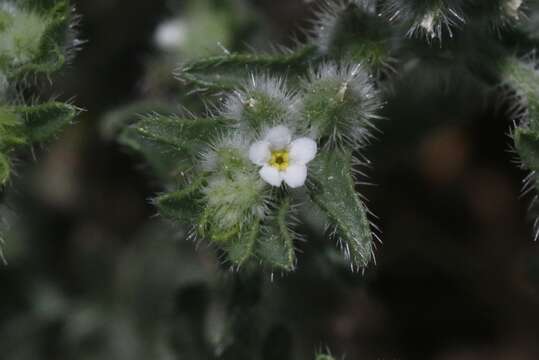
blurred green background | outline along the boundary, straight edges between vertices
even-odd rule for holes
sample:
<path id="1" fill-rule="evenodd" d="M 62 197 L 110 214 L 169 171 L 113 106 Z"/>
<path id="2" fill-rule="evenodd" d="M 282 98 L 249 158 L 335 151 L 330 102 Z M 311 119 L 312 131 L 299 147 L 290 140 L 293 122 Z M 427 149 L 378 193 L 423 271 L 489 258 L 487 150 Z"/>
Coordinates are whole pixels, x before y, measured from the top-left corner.
<path id="1" fill-rule="evenodd" d="M 522 179 L 527 175 L 516 166 L 508 137 L 512 124 L 497 96 L 484 96 L 477 82 L 466 74 L 456 73 L 449 84 L 440 85 L 432 74 L 438 70 L 422 68 L 399 77 L 383 113 L 388 119 L 380 121 L 381 134 L 367 152 L 373 166 L 367 170 L 368 182 L 361 190 L 377 220 L 383 242 L 377 248 L 377 263 L 362 276 L 335 264 L 327 243 L 315 240 L 300 244 L 299 271 L 282 277 L 246 279 L 221 269 L 213 250 L 184 240 L 184 230 L 159 220 L 148 199 L 163 188 L 139 156 L 128 152 L 114 140 L 114 120 L 122 115 L 117 110 L 144 98 L 150 105 L 167 103 L 191 108 L 191 101 L 171 75 L 179 62 L 198 56 L 230 50 L 268 49 L 273 44 L 293 45 L 312 18 L 313 3 L 300 0 L 218 0 L 212 1 L 81 0 L 73 1 L 80 16 L 80 37 L 87 41 L 73 62 L 41 96 L 74 97 L 74 103 L 85 110 L 78 122 L 46 149 L 36 149 L 38 162 L 21 154 L 17 179 L 2 195 L 8 203 L 2 210 L 11 227 L 4 247 L 8 265 L 0 268 L 0 360 L 67 359 L 213 359 L 212 347 L 225 358 L 311 359 L 315 351 L 327 347 L 338 357 L 349 359 L 539 359 L 539 255 L 527 209 L 533 194 L 521 196 Z M 188 38 L 179 48 L 164 48 L 155 41 L 160 24 L 180 20 Z M 248 317 L 240 339 L 226 339 L 228 312 L 237 310 Z M 237 343 L 234 356 L 227 355 L 231 343 Z"/>

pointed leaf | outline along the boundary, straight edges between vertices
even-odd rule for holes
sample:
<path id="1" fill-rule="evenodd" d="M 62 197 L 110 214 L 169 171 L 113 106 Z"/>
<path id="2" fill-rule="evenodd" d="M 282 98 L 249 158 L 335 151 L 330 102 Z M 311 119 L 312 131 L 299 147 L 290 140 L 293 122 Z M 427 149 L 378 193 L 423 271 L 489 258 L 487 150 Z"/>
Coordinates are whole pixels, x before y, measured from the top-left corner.
<path id="1" fill-rule="evenodd" d="M 290 203 L 288 199 L 284 199 L 280 205 L 275 218 L 270 225 L 266 227 L 264 236 L 259 239 L 257 252 L 258 256 L 263 262 L 271 267 L 287 271 L 291 271 L 294 269 L 296 260 L 294 244 L 293 234 L 289 228 L 287 219 L 290 209 Z"/>
<path id="2" fill-rule="evenodd" d="M 310 164 L 311 183 L 309 185 L 310 195 L 312 199 L 326 214 L 332 226 L 335 226 L 336 233 L 345 255 L 350 262 L 353 269 L 366 268 L 373 256 L 373 236 L 365 207 L 355 190 L 351 162 L 352 155 L 335 150 L 331 152 L 321 153 L 316 160 Z"/>
<path id="3" fill-rule="evenodd" d="M 5 184 L 9 179 L 11 171 L 11 166 L 9 160 L 4 154 L 0 153 L 0 185 L 5 185 Z"/>
<path id="4" fill-rule="evenodd" d="M 197 150 L 192 149 L 201 141 L 209 141 L 218 131 L 223 129 L 225 124 L 225 120 L 216 118 L 196 119 L 190 119 L 161 116 L 150 116 L 143 119 L 132 127 L 142 137 L 150 141 L 167 146 L 175 150 L 192 153 Z"/>
<path id="5" fill-rule="evenodd" d="M 202 149 L 202 146 L 208 143 L 217 135 L 226 131 L 228 123 L 225 119 L 212 119 L 208 118 L 190 119 L 154 114 L 143 118 L 131 126 L 123 130 L 119 136 L 119 141 L 123 144 L 138 152 L 142 153 L 161 176 L 175 176 L 178 172 L 185 171 L 193 166 L 193 161 Z"/>
<path id="6" fill-rule="evenodd" d="M 294 52 L 278 54 L 242 54 L 236 53 L 210 57 L 188 63 L 178 70 L 177 75 L 178 79 L 188 84 L 195 85 L 199 90 L 220 91 L 231 91 L 240 88 L 244 81 L 246 72 L 255 73 L 260 71 L 285 74 L 292 71 L 301 73 L 305 73 L 309 68 L 309 61 L 316 55 L 316 48 L 313 46 L 306 46 L 298 49 Z"/>
<path id="7" fill-rule="evenodd" d="M 205 180 L 202 176 L 189 184 L 182 189 L 178 191 L 167 193 L 157 197 L 154 201 L 155 204 L 159 210 L 160 214 L 164 217 L 185 222 L 190 221 L 195 217 L 198 212 L 196 201 L 200 195 L 200 190 Z"/>
<path id="8" fill-rule="evenodd" d="M 27 139 L 24 134 L 24 130 L 19 117 L 10 107 L 0 107 L 0 150 L 7 151 L 11 150 L 14 147 L 26 143 Z"/>
<path id="9" fill-rule="evenodd" d="M 39 142 L 48 140 L 55 135 L 72 122 L 79 112 L 79 109 L 72 105 L 64 103 L 54 102 L 49 102 L 40 105 L 15 107 L 13 112 L 20 114 L 23 119 L 23 123 L 26 129 L 27 135 L 30 141 L 35 142 Z"/>
<path id="10" fill-rule="evenodd" d="M 235 237 L 225 245 L 223 247 L 226 251 L 228 260 L 233 264 L 238 267 L 242 266 L 252 259 L 255 254 L 255 245 L 260 233 L 260 219 L 255 218 L 251 224 L 243 227 L 242 231 Z"/>
<path id="11" fill-rule="evenodd" d="M 514 134 L 515 147 L 520 157 L 527 168 L 534 171 L 539 170 L 539 134 L 528 129 L 524 128 L 516 128 Z"/>

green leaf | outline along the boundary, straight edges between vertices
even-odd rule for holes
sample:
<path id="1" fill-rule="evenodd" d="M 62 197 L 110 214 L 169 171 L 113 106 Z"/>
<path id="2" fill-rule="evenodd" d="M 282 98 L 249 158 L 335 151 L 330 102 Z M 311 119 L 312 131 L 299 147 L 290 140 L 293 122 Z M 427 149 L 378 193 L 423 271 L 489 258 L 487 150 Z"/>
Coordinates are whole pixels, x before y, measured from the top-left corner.
<path id="1" fill-rule="evenodd" d="M 204 145 L 208 144 L 217 135 L 223 133 L 227 130 L 228 121 L 218 118 L 208 118 L 190 119 L 154 114 L 145 117 L 131 126 L 124 129 L 119 136 L 119 142 L 138 152 L 142 153 L 152 166 L 160 175 L 165 177 L 174 176 L 180 172 L 190 169 L 196 156 L 202 151 Z"/>
<path id="2" fill-rule="evenodd" d="M 514 140 L 516 149 L 521 159 L 527 168 L 534 171 L 539 170 L 539 135 L 538 133 L 526 128 L 516 128 L 513 135 Z"/>
<path id="3" fill-rule="evenodd" d="M 160 214 L 164 217 L 185 222 L 192 220 L 198 212 L 198 208 L 196 202 L 200 195 L 200 190 L 205 180 L 205 179 L 202 175 L 190 184 L 186 185 L 182 190 L 164 194 L 153 200 L 159 210 Z"/>
<path id="4" fill-rule="evenodd" d="M 225 119 L 214 118 L 187 119 L 183 118 L 158 115 L 153 115 L 144 118 L 132 126 L 135 134 L 148 141 L 167 148 L 173 151 L 196 156 L 201 142 L 207 143 L 216 135 L 224 130 L 228 123 Z"/>
<path id="5" fill-rule="evenodd" d="M 244 81 L 246 73 L 254 73 L 262 71 L 267 72 L 284 74 L 289 72 L 300 73 L 306 73 L 312 63 L 308 60 L 312 60 L 316 53 L 316 48 L 313 46 L 305 46 L 293 52 L 278 54 L 240 54 L 236 53 L 218 56 L 209 57 L 188 63 L 179 69 L 176 74 L 179 80 L 191 85 L 196 86 L 199 90 L 220 91 L 233 91 L 240 87 Z"/>
<path id="6" fill-rule="evenodd" d="M 258 256 L 263 262 L 271 267 L 287 271 L 292 271 L 295 267 L 296 260 L 293 235 L 288 225 L 288 218 L 290 210 L 290 203 L 288 199 L 284 199 L 277 210 L 276 219 L 272 219 L 272 223 L 266 229 L 264 236 L 259 239 L 257 252 Z"/>
<path id="7" fill-rule="evenodd" d="M 223 249 L 227 252 L 227 258 L 231 263 L 239 268 L 253 258 L 255 254 L 255 245 L 260 233 L 260 219 L 255 217 L 250 224 L 245 224 L 240 232 L 231 240 L 225 245 L 223 245 Z"/>
<path id="8" fill-rule="evenodd" d="M 11 165 L 9 160 L 4 154 L 0 153 L 0 185 L 5 185 L 5 183 L 9 180 L 11 172 Z"/>
<path id="9" fill-rule="evenodd" d="M 111 112 L 107 114 L 101 124 L 100 132 L 103 137 L 108 140 L 116 139 L 120 143 L 142 155 L 151 166 L 155 174 L 161 178 L 166 179 L 170 177 L 175 177 L 181 169 L 185 169 L 191 166 L 191 161 L 180 161 L 177 159 L 182 157 L 181 153 L 175 154 L 169 147 L 156 144 L 141 137 L 136 130 L 131 125 L 135 124 L 141 120 L 141 114 L 147 114 L 151 112 L 156 116 L 158 115 L 165 116 L 174 112 L 173 106 L 154 100 L 150 100 L 136 103 Z"/>
<path id="10" fill-rule="evenodd" d="M 71 124 L 80 111 L 77 107 L 69 104 L 57 102 L 49 102 L 43 104 L 32 106 L 21 106 L 12 108 L 14 112 L 21 115 L 26 134 L 31 142 L 40 142 L 48 140 L 62 130 L 68 125 Z"/>
<path id="11" fill-rule="evenodd" d="M 8 107 L 0 107 L 0 150 L 8 151 L 17 146 L 26 143 L 27 139 L 24 133 L 24 130 L 18 115 L 12 111 L 12 109 Z"/>
<path id="12" fill-rule="evenodd" d="M 173 116 L 174 112 L 177 110 L 176 107 L 156 99 L 149 99 L 128 105 L 107 113 L 100 125 L 100 133 L 107 139 L 113 139 L 118 137 L 120 133 L 128 127 L 140 121 L 141 114 L 146 114 L 151 113 L 163 116 Z"/>
<path id="13" fill-rule="evenodd" d="M 533 65 L 514 58 L 510 58 L 501 70 L 505 75 L 508 82 L 517 92 L 517 93 L 523 100 L 522 105 L 526 107 L 528 115 L 528 122 L 527 127 L 535 131 L 539 131 L 539 71 L 536 70 Z"/>
<path id="14" fill-rule="evenodd" d="M 373 236 L 365 207 L 356 191 L 352 171 L 352 158 L 351 154 L 335 150 L 331 152 L 320 153 L 315 161 L 310 164 L 310 174 L 311 180 L 309 186 L 311 199 L 325 212 L 330 222 L 334 226 L 343 251 L 346 257 L 350 262 L 353 269 L 365 268 L 373 258 Z"/>

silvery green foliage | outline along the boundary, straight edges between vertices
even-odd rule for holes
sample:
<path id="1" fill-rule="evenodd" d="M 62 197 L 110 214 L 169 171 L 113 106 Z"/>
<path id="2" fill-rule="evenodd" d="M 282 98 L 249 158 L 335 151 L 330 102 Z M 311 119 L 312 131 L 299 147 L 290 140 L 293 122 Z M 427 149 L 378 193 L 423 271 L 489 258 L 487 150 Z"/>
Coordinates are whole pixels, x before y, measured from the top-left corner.
<path id="1" fill-rule="evenodd" d="M 392 23 L 400 24 L 404 27 L 407 36 L 423 38 L 430 42 L 435 41 L 441 43 L 444 38 L 452 38 L 459 29 L 463 29 L 470 23 L 484 23 L 494 29 L 507 25 L 513 24 L 525 16 L 528 0 L 491 0 L 487 1 L 475 0 L 386 0 L 379 2 L 381 6 L 381 14 Z"/>
<path id="2" fill-rule="evenodd" d="M 69 58 L 72 50 L 76 44 L 72 29 L 72 25 L 74 18 L 68 1 L 64 0 L 53 1 L 9 0 L 0 0 L 0 186 L 4 186 L 9 180 L 12 174 L 12 158 L 17 150 L 47 141 L 72 121 L 78 112 L 77 108 L 70 104 L 56 101 L 40 102 L 25 99 L 27 87 L 34 85 L 41 76 L 47 78 L 62 67 Z M 31 94 L 33 100 L 39 95 Z"/>
<path id="3" fill-rule="evenodd" d="M 17 148 L 48 140 L 73 120 L 78 110 L 72 105 L 53 101 L 42 103 L 31 101 L 26 102 L 21 94 L 30 81 L 41 75 L 49 76 L 61 67 L 69 57 L 70 49 L 75 45 L 71 27 L 73 19 L 72 10 L 67 1 L 44 2 L 40 1 L 14 1 L 2 0 L 0 4 L 0 184 L 5 184 L 9 179 L 11 172 L 10 156 Z"/>
<path id="4" fill-rule="evenodd" d="M 510 109 L 515 126 L 512 135 L 514 142 L 515 149 L 519 157 L 521 168 L 531 171 L 524 183 L 524 189 L 525 193 L 532 191 L 538 192 L 539 184 L 537 173 L 539 170 L 539 71 L 537 70 L 535 60 L 519 60 L 515 58 L 510 58 L 504 66 L 506 84 L 510 87 L 509 98 L 512 105 Z M 537 211 L 536 207 L 538 199 L 538 195 L 534 195 L 531 207 L 531 211 Z M 535 239 L 539 238 L 539 216 L 534 223 L 536 233 Z"/>
<path id="5" fill-rule="evenodd" d="M 373 258 L 373 237 L 365 206 L 355 189 L 354 166 L 358 162 L 355 151 L 365 146 L 381 103 L 370 76 L 360 65 L 326 63 L 312 70 L 291 89 L 283 78 L 252 75 L 247 83 L 225 96 L 220 111 L 209 118 L 183 118 L 158 115 L 149 115 L 125 129 L 121 135 L 124 143 L 138 150 L 154 147 L 177 160 L 177 188 L 158 196 L 154 201 L 162 215 L 192 225 L 191 236 L 195 239 L 208 242 L 218 248 L 223 255 L 223 260 L 235 269 L 257 265 L 277 271 L 292 271 L 296 265 L 296 244 L 304 235 L 300 232 L 301 204 L 306 202 L 318 207 L 327 215 L 328 227 L 340 245 L 353 270 L 364 269 Z M 288 185 L 272 186 L 266 182 L 258 165 L 253 162 L 250 152 L 254 144 L 265 138 L 270 138 L 280 131 L 290 132 L 294 138 L 301 138 L 300 144 L 315 140 L 319 149 L 313 161 L 308 163 L 308 176 L 304 188 L 301 182 L 285 180 Z"/>

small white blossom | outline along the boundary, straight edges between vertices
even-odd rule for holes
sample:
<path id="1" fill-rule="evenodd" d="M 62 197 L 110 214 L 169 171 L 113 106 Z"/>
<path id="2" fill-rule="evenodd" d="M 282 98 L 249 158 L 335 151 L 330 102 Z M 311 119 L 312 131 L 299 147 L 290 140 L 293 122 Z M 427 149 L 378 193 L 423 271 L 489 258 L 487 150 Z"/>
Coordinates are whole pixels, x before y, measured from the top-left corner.
<path id="1" fill-rule="evenodd" d="M 292 132 L 285 126 L 280 125 L 269 130 L 263 139 L 252 144 L 249 151 L 249 158 L 253 163 L 262 167 L 259 173 L 263 180 L 272 186 L 279 187 L 283 181 L 292 188 L 303 187 L 307 177 L 307 168 L 306 164 L 313 160 L 317 151 L 317 145 L 315 141 L 306 137 L 298 138 L 292 141 Z"/>
<path id="2" fill-rule="evenodd" d="M 187 39 L 187 28 L 185 22 L 180 19 L 174 19 L 162 23 L 158 27 L 155 34 L 155 42 L 159 48 L 165 51 L 175 51 L 181 49 L 184 45 Z"/>
<path id="3" fill-rule="evenodd" d="M 507 0 L 506 4 L 506 8 L 507 14 L 515 19 L 519 20 L 519 10 L 522 5 L 523 1 L 524 0 Z"/>

